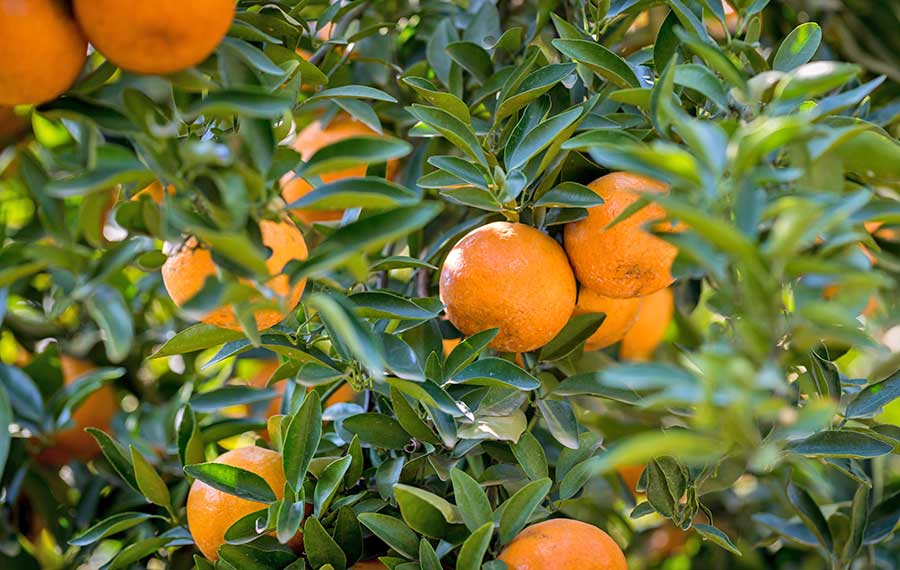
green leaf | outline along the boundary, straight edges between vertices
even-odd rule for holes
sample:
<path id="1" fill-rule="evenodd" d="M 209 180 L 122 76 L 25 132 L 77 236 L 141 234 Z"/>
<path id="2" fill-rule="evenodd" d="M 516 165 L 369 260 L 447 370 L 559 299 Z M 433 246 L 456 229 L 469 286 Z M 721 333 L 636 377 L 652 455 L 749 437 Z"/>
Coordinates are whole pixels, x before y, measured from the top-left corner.
<path id="1" fill-rule="evenodd" d="M 889 403 L 900 396 L 900 372 L 898 372 L 883 381 L 869 385 L 856 395 L 847 407 L 845 415 L 848 418 L 854 418 L 867 417 L 873 415 Z"/>
<path id="2" fill-rule="evenodd" d="M 433 219 L 442 209 L 442 204 L 435 202 L 425 202 L 418 206 L 401 208 L 372 215 L 341 227 L 320 244 L 306 262 L 300 263 L 292 272 L 295 280 L 312 274 L 317 271 L 326 271 L 354 259 L 362 252 L 367 252 L 381 247 L 386 244 L 420 228 Z"/>
<path id="3" fill-rule="evenodd" d="M 526 432 L 520 437 L 518 441 L 510 446 L 514 455 L 528 477 L 533 481 L 549 477 L 549 469 L 546 455 L 543 447 L 540 443 L 530 432 Z"/>
<path id="4" fill-rule="evenodd" d="M 801 440 L 788 444 L 788 450 L 798 454 L 819 457 L 872 458 L 888 454 L 893 451 L 893 446 L 875 438 L 859 432 L 842 430 L 828 430 L 820 432 Z"/>
<path id="5" fill-rule="evenodd" d="M 341 98 L 360 99 L 369 99 L 391 103 L 398 103 L 397 99 L 381 90 L 369 86 L 357 85 L 348 85 L 344 86 L 332 88 L 319 92 L 305 100 L 304 104 L 309 104 L 317 101 L 328 100 L 332 100 Z"/>
<path id="6" fill-rule="evenodd" d="M 510 361 L 495 357 L 487 357 L 476 361 L 456 373 L 449 381 L 452 384 L 509 387 L 525 391 L 539 389 L 540 381 Z"/>
<path id="7" fill-rule="evenodd" d="M 147 358 L 158 358 L 202 350 L 244 337 L 243 333 L 203 323 L 196 323 L 177 333 Z"/>
<path id="8" fill-rule="evenodd" d="M 391 318 L 415 320 L 426 320 L 436 317 L 442 309 L 439 304 L 431 309 L 423 307 L 422 299 L 419 303 L 387 290 L 379 290 L 377 291 L 365 291 L 352 294 L 349 298 L 356 306 L 355 311 L 357 315 L 368 318 Z"/>
<path id="9" fill-rule="evenodd" d="M 176 540 L 175 537 L 163 537 L 149 538 L 130 544 L 120 551 L 110 563 L 106 566 L 107 570 L 119 570 L 132 567 L 134 564 L 164 547 L 168 544 Z"/>
<path id="10" fill-rule="evenodd" d="M 499 332 L 499 329 L 487 329 L 464 339 L 455 347 L 447 357 L 444 367 L 446 376 L 451 377 L 463 368 L 473 362 Z"/>
<path id="11" fill-rule="evenodd" d="M 546 345 L 540 351 L 539 361 L 553 361 L 562 359 L 569 355 L 591 336 L 595 333 L 605 319 L 605 315 L 600 313 L 589 313 L 572 317 L 563 329 Z"/>
<path id="12" fill-rule="evenodd" d="M 586 66 L 599 76 L 622 88 L 635 87 L 642 87 L 634 71 L 626 61 L 607 48 L 592 41 L 577 39 L 555 39 L 550 42 L 564 55 Z"/>
<path id="13" fill-rule="evenodd" d="M 288 546 L 279 544 L 269 536 L 249 544 L 239 545 L 225 544 L 219 547 L 219 555 L 221 562 L 232 568 L 239 568 L 243 570 L 269 570 L 273 568 L 284 568 L 297 557 Z"/>
<path id="14" fill-rule="evenodd" d="M 306 395 L 302 404 L 296 413 L 292 415 L 284 432 L 282 444 L 286 481 L 296 493 L 301 488 L 310 464 L 319 446 L 322 430 L 322 406 L 317 392 L 311 391 Z"/>
<path id="15" fill-rule="evenodd" d="M 469 530 L 474 532 L 483 525 L 492 521 L 492 509 L 486 494 L 480 484 L 465 472 L 453 467 L 450 471 L 454 497 L 462 519 Z"/>
<path id="16" fill-rule="evenodd" d="M 418 120 L 436 130 L 454 145 L 484 166 L 488 167 L 487 159 L 470 125 L 464 123 L 450 113 L 439 108 L 414 104 L 406 110 Z"/>
<path id="17" fill-rule="evenodd" d="M 359 437 L 360 442 L 368 446 L 389 449 L 402 449 L 410 443 L 410 436 L 396 419 L 382 414 L 374 413 L 365 413 L 347 417 L 343 422 L 343 428 Z"/>
<path id="18" fill-rule="evenodd" d="M 204 413 L 215 412 L 225 407 L 269 401 L 276 397 L 277 393 L 272 389 L 265 389 L 244 385 L 227 385 L 211 391 L 197 394 L 191 398 L 190 405 L 197 411 Z"/>
<path id="19" fill-rule="evenodd" d="M 532 514 L 543 501 L 549 491 L 553 483 L 551 479 L 545 478 L 530 483 L 521 488 L 506 501 L 500 520 L 499 531 L 499 536 L 501 544 L 507 544 L 527 525 Z"/>
<path id="20" fill-rule="evenodd" d="M 96 441 L 106 459 L 111 464 L 118 475 L 133 489 L 139 493 L 141 492 L 137 483 L 134 466 L 122 447 L 105 432 L 96 428 L 89 427 L 85 429 Z"/>
<path id="21" fill-rule="evenodd" d="M 421 570 L 443 570 L 439 559 L 434 549 L 426 538 L 422 538 L 419 544 L 419 562 L 421 566 Z"/>
<path id="22" fill-rule="evenodd" d="M 292 102 L 289 98 L 264 92 L 260 90 L 239 90 L 233 89 L 211 92 L 191 105 L 184 113 L 190 117 L 197 117 L 201 115 L 218 116 L 240 115 L 254 118 L 273 119 L 281 116 L 292 107 Z"/>
<path id="23" fill-rule="evenodd" d="M 155 519 L 162 519 L 162 517 L 145 513 L 135 512 L 124 512 L 107 517 L 89 528 L 79 533 L 69 540 L 69 544 L 76 546 L 87 546 L 114 534 L 130 529 L 148 520 Z"/>
<path id="24" fill-rule="evenodd" d="M 775 97 L 782 100 L 788 100 L 797 98 L 810 99 L 839 87 L 845 84 L 860 74 L 861 68 L 854 64 L 825 61 L 817 61 L 796 68 L 786 75 L 778 84 L 775 89 Z"/>
<path id="25" fill-rule="evenodd" d="M 440 91 L 429 81 L 421 77 L 408 76 L 400 80 L 411 87 L 424 99 L 429 103 L 434 106 L 445 110 L 465 124 L 471 123 L 471 117 L 467 105 L 461 100 L 453 94 Z"/>
<path id="26" fill-rule="evenodd" d="M 358 516 L 359 521 L 380 539 L 403 556 L 414 559 L 418 550 L 418 540 L 416 534 L 398 519 L 390 516 L 376 513 L 363 513 Z"/>
<path id="27" fill-rule="evenodd" d="M 102 331 L 107 355 L 111 362 L 116 363 L 123 361 L 130 351 L 134 338 L 133 324 L 131 311 L 119 291 L 108 286 L 103 285 L 95 288 L 92 295 L 85 300 L 86 309 Z"/>
<path id="28" fill-rule="evenodd" d="M 134 467 L 135 476 L 138 487 L 141 493 L 152 503 L 171 510 L 171 503 L 170 494 L 168 488 L 156 470 L 143 455 L 134 446 L 130 446 L 131 460 Z"/>
<path id="29" fill-rule="evenodd" d="M 818 506 L 808 492 L 793 483 L 789 483 L 787 489 L 787 495 L 792 505 L 797 513 L 805 524 L 813 533 L 821 545 L 825 548 L 830 551 L 833 544 L 831 533 L 829 529 L 828 523 Z"/>
<path id="30" fill-rule="evenodd" d="M 456 570 L 467 570 L 480 568 L 483 561 L 491 540 L 493 532 L 493 522 L 488 522 L 477 529 L 466 539 L 461 548 L 457 559 L 456 566 Z"/>
<path id="31" fill-rule="evenodd" d="M 353 307 L 350 302 L 336 294 L 316 293 L 309 297 L 307 305 L 317 310 L 331 337 L 337 348 L 343 352 L 346 357 L 352 356 L 368 369 L 370 374 L 380 377 L 383 373 L 384 364 L 383 349 L 378 339 L 369 328 L 367 324 L 359 320 L 353 312 Z"/>
<path id="32" fill-rule="evenodd" d="M 490 55 L 480 46 L 471 42 L 463 41 L 448 44 L 444 49 L 450 57 L 464 69 L 473 75 L 479 82 L 483 83 L 492 75 L 494 68 Z"/>
<path id="33" fill-rule="evenodd" d="M 883 500 L 872 508 L 864 534 L 863 544 L 871 544 L 879 542 L 891 535 L 900 520 L 900 492 L 896 492 Z"/>
<path id="34" fill-rule="evenodd" d="M 185 473 L 218 490 L 248 500 L 263 503 L 270 503 L 276 500 L 275 494 L 265 479 L 254 473 L 241 468 L 221 463 L 210 462 L 184 466 Z"/>
<path id="35" fill-rule="evenodd" d="M 568 402 L 555 400 L 543 399 L 537 400 L 537 405 L 548 428 L 553 437 L 564 446 L 571 449 L 577 449 L 579 444 L 579 429 L 577 420 L 574 412 L 571 406 Z"/>
<path id="36" fill-rule="evenodd" d="M 348 455 L 330 463 L 321 474 L 316 484 L 313 497 L 314 512 L 315 516 L 320 516 L 327 511 L 329 505 L 340 487 L 352 461 L 352 457 Z"/>
<path id="37" fill-rule="evenodd" d="M 549 146 L 561 132 L 573 124 L 581 117 L 583 109 L 579 106 L 558 114 L 545 120 L 525 135 L 520 143 L 506 160 L 508 168 L 512 170 L 522 167 L 528 160 Z"/>
<path id="38" fill-rule="evenodd" d="M 695 524 L 691 525 L 703 538 L 710 541 L 724 549 L 738 556 L 743 555 L 733 543 L 729 537 L 722 531 L 710 525 L 704 524 Z"/>
<path id="39" fill-rule="evenodd" d="M 299 208 L 317 210 L 331 210 L 335 209 L 360 208 L 382 209 L 400 206 L 409 206 L 418 203 L 421 198 L 417 193 L 381 178 L 372 177 L 362 178 L 344 178 L 318 187 L 303 196 L 299 199 L 287 205 L 289 209 Z"/>
<path id="40" fill-rule="evenodd" d="M 495 121 L 499 121 L 524 107 L 548 91 L 555 85 L 568 76 L 575 70 L 575 64 L 567 63 L 563 64 L 551 64 L 540 68 L 525 77 L 514 94 L 508 96 L 500 102 L 495 113 Z"/>
<path id="41" fill-rule="evenodd" d="M 88 171 L 48 182 L 46 186 L 46 191 L 49 196 L 57 198 L 65 198 L 73 196 L 80 196 L 93 192 L 108 190 L 115 185 L 143 181 L 151 174 L 145 165 L 134 155 L 133 151 L 120 146 L 109 144 L 97 145 L 94 167 Z"/>
<path id="42" fill-rule="evenodd" d="M 780 45 L 772 61 L 772 69 L 776 71 L 788 72 L 810 61 L 817 51 L 822 39 L 822 31 L 819 25 L 813 22 L 806 22 L 793 29 Z"/>
<path id="43" fill-rule="evenodd" d="M 440 440 L 421 418 L 418 412 L 418 406 L 412 407 L 416 404 L 410 404 L 402 393 L 397 388 L 391 387 L 390 392 L 391 402 L 398 421 L 403 429 L 413 437 L 419 441 L 429 443 L 433 445 L 440 445 Z"/>
<path id="44" fill-rule="evenodd" d="M 182 410 L 176 426 L 177 436 L 177 441 L 179 460 L 182 466 L 202 462 L 204 459 L 204 441 L 202 436 L 192 407 L 188 403 Z"/>
<path id="45" fill-rule="evenodd" d="M 397 138 L 387 136 L 363 135 L 343 139 L 322 148 L 313 154 L 308 161 L 297 170 L 298 174 L 304 177 L 311 177 L 338 170 L 356 167 L 360 164 L 376 164 L 403 157 L 411 152 L 412 146 L 407 142 Z"/>
<path id="46" fill-rule="evenodd" d="M 426 536 L 433 538 L 444 538 L 450 530 L 451 525 L 461 523 L 462 519 L 456 507 L 441 497 L 425 490 L 398 483 L 394 488 L 394 494 L 404 520 L 410 528 Z"/>

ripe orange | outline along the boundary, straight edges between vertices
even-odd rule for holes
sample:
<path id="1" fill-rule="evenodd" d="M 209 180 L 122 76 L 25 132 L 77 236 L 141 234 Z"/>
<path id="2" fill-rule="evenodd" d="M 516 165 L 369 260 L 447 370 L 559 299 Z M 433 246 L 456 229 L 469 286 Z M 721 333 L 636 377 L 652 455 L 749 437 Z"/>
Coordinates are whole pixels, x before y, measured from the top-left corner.
<path id="1" fill-rule="evenodd" d="M 297 227 L 290 221 L 277 222 L 265 220 L 259 222 L 263 244 L 272 251 L 265 263 L 272 277 L 266 285 L 285 300 L 287 309 L 292 310 L 298 303 L 305 286 L 305 278 L 292 287 L 286 274 L 281 271 L 289 261 L 306 259 L 308 252 L 303 236 Z M 207 277 L 215 277 L 217 273 L 210 251 L 199 245 L 192 237 L 186 245 L 167 259 L 162 268 L 163 281 L 170 296 L 177 305 L 183 305 L 200 291 Z M 231 307 L 223 306 L 208 313 L 202 320 L 208 324 L 239 331 L 240 325 Z M 258 330 L 267 329 L 284 319 L 285 313 L 275 309 L 260 309 L 255 312 L 255 319 Z"/>
<path id="2" fill-rule="evenodd" d="M 197 547 L 207 559 L 214 561 L 218 559 L 218 548 L 225 543 L 225 534 L 229 527 L 242 517 L 265 508 L 265 504 L 244 499 L 218 490 L 196 479 L 191 486 L 188 496 L 186 510 L 188 525 Z M 250 446 L 236 449 L 220 455 L 214 462 L 241 468 L 264 478 L 278 499 L 282 497 L 286 480 L 283 469 L 281 454 L 261 447 Z"/>
<path id="3" fill-rule="evenodd" d="M 348 138 L 362 136 L 378 136 L 377 133 L 361 122 L 357 121 L 348 115 L 340 115 L 324 127 L 320 121 L 316 120 L 297 133 L 291 147 L 301 154 L 303 160 L 308 161 L 319 149 Z M 298 200 L 314 189 L 306 180 L 295 176 L 293 172 L 288 172 L 281 179 L 282 197 L 289 204 Z M 292 209 L 291 213 L 299 219 L 308 224 L 316 222 L 339 221 L 343 215 L 343 210 Z M 324 184 L 347 178 L 366 176 L 367 165 L 361 164 L 356 166 L 331 172 L 321 173 L 320 178 Z M 397 169 L 397 160 L 392 160 L 387 163 L 386 172 L 387 178 L 392 178 Z"/>
<path id="4" fill-rule="evenodd" d="M 143 196 L 147 196 L 157 204 L 161 204 L 165 194 L 172 195 L 175 193 L 175 189 L 174 185 L 168 185 L 165 190 L 159 181 L 155 181 L 132 196 L 131 200 L 135 201 L 140 199 Z"/>
<path id="5" fill-rule="evenodd" d="M 585 350 L 597 350 L 608 347 L 622 339 L 632 326 L 635 321 L 642 301 L 638 298 L 619 299 L 602 296 L 583 286 L 579 291 L 578 301 L 574 313 L 576 315 L 588 313 L 605 313 L 606 317 L 599 328 L 585 341 Z"/>
<path id="6" fill-rule="evenodd" d="M 39 104 L 56 98 L 70 87 L 80 74 L 86 59 L 87 43 L 80 29 L 63 2 L 56 0 L 0 0 L 0 105 Z"/>
<path id="7" fill-rule="evenodd" d="M 634 323 L 630 330 L 626 333 L 619 347 L 619 357 L 626 360 L 643 361 L 649 360 L 654 351 L 661 341 L 672 318 L 674 307 L 674 301 L 672 289 L 666 288 L 643 298 Z"/>
<path id="8" fill-rule="evenodd" d="M 502 352 L 527 352 L 541 347 L 551 340 L 565 325 L 575 306 L 576 294 L 575 280 L 564 251 L 557 242 L 537 229 L 521 223 L 493 222 L 469 232 L 449 252 L 440 274 L 440 297 L 445 306 L 447 317 L 461 331 L 467 335 L 495 327 L 501 330 L 488 346 Z"/>
<path id="9" fill-rule="evenodd" d="M 577 278 L 584 285 L 601 295 L 617 298 L 646 296 L 671 284 L 673 280 L 670 270 L 677 252 L 676 248 L 646 231 L 643 226 L 665 217 L 665 211 L 657 204 L 651 203 L 610 228 L 606 227 L 613 221 L 644 192 L 660 193 L 666 191 L 667 186 L 657 181 L 632 173 L 618 172 L 601 177 L 588 186 L 604 199 L 605 203 L 588 209 L 588 216 L 581 220 L 567 224 L 564 231 L 565 248 Z M 675 230 L 670 224 L 661 229 Z"/>
<path id="10" fill-rule="evenodd" d="M 107 431 L 119 405 L 115 390 L 111 385 L 105 385 L 88 396 L 72 413 L 73 427 L 60 431 L 53 435 L 51 445 L 40 453 L 36 459 L 43 464 L 57 466 L 63 465 L 74 459 L 88 461 L 100 455 L 100 450 L 92 436 L 83 430 L 88 427 L 94 427 Z M 64 382 L 67 386 L 96 367 L 91 362 L 65 355 L 61 355 L 61 368 Z"/>
<path id="11" fill-rule="evenodd" d="M 123 2 L 119 0 L 74 0 L 75 13 L 79 23 L 93 46 L 112 63 L 128 71 L 147 74 L 166 74 L 181 71 L 201 62 L 215 50 L 227 33 L 235 14 L 235 0 L 155 0 L 151 2 Z"/>
<path id="12" fill-rule="evenodd" d="M 626 559 L 621 549 L 609 535 L 595 526 L 579 521 L 567 519 L 552 519 L 528 527 L 516 536 L 503 550 L 498 558 L 507 564 L 508 570 L 627 570 Z"/>
<path id="13" fill-rule="evenodd" d="M 637 487 L 646 465 L 623 465 L 616 468 L 617 472 L 624 481 L 626 486 L 633 494 L 637 494 Z"/>
<path id="14" fill-rule="evenodd" d="M 13 108 L 8 106 L 0 106 L 0 150 L 6 149 L 6 147 L 19 141 L 29 128 L 29 122 L 15 113 Z"/>

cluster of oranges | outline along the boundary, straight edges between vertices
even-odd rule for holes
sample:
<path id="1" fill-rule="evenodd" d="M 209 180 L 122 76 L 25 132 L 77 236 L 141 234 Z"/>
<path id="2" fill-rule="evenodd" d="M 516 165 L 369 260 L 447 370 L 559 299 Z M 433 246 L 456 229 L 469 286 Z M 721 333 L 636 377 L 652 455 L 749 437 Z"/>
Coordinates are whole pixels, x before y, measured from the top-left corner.
<path id="1" fill-rule="evenodd" d="M 265 263 L 272 278 L 265 285 L 282 300 L 280 308 L 262 308 L 253 311 L 257 329 L 263 330 L 281 322 L 287 313 L 296 307 L 305 287 L 305 279 L 292 284 L 282 269 L 289 261 L 307 259 L 308 251 L 302 232 L 293 222 L 286 218 L 279 221 L 263 220 L 260 224 L 261 241 L 271 252 Z M 170 296 L 176 304 L 182 305 L 199 293 L 207 279 L 217 275 L 217 269 L 210 252 L 194 238 L 190 239 L 168 258 L 162 269 L 163 281 Z M 378 135 L 370 128 L 346 115 L 339 115 L 326 126 L 318 119 L 298 132 L 291 145 L 304 160 L 308 160 L 321 148 L 351 137 Z M 309 182 L 289 171 L 280 181 L 284 201 L 290 205 L 314 189 Z M 322 210 L 295 208 L 290 213 L 297 219 L 307 224 L 340 220 L 344 213 L 339 210 Z M 231 307 L 223 306 L 210 312 L 201 319 L 206 323 L 234 330 L 240 330 L 241 326 Z M 321 174 L 322 183 L 327 183 L 346 178 L 365 176 L 367 165 L 361 165 Z M 161 184 L 156 182 L 134 196 L 148 195 L 154 202 L 161 203 L 165 193 Z M 391 178 L 397 167 L 396 161 L 389 161 L 386 174 Z M 174 188 L 168 187 L 168 194 L 174 193 Z"/>
<path id="2" fill-rule="evenodd" d="M 545 570 L 551 568 L 577 568 L 581 570 L 627 570 L 626 559 L 621 549 L 609 535 L 593 525 L 570 519 L 552 519 L 527 527 L 505 546 L 499 557 L 510 570 Z M 189 490 L 186 513 L 189 527 L 197 547 L 210 561 L 218 560 L 218 548 L 225 543 L 225 534 L 231 525 L 243 517 L 263 509 L 264 505 L 220 491 L 201 481 L 195 481 Z M 214 462 L 241 468 L 258 475 L 268 483 L 278 499 L 283 497 L 285 482 L 282 454 L 271 450 L 250 446 L 233 450 L 220 455 Z M 377 570 L 387 568 L 376 560 L 357 562 L 351 570 Z M 288 543 L 297 552 L 303 551 L 302 535 L 298 535 Z"/>
<path id="3" fill-rule="evenodd" d="M 440 294 L 450 321 L 466 335 L 493 328 L 500 330 L 489 346 L 503 352 L 528 352 L 544 346 L 560 332 L 572 315 L 600 312 L 605 313 L 605 320 L 585 344 L 587 350 L 597 350 L 622 341 L 620 353 L 623 358 L 647 359 L 660 341 L 672 315 L 673 299 L 669 285 L 674 281 L 670 270 L 677 252 L 675 247 L 649 232 L 644 226 L 654 224 L 657 231 L 676 231 L 676 227 L 662 221 L 666 214 L 659 204 L 651 203 L 622 219 L 618 219 L 644 193 L 662 193 L 668 188 L 659 182 L 633 173 L 617 172 L 600 178 L 589 185 L 605 202 L 589 209 L 586 218 L 567 224 L 564 229 L 564 247 L 537 229 L 521 223 L 496 222 L 477 228 L 462 238 L 447 255 L 440 277 Z M 582 286 L 576 293 L 576 279 Z"/>
<path id="4" fill-rule="evenodd" d="M 72 5 L 56 0 L 0 0 L 0 105 L 38 104 L 54 99 L 71 87 L 83 70 L 89 43 L 109 61 L 124 70 L 144 74 L 169 74 L 184 70 L 204 60 L 220 43 L 229 29 L 235 13 L 235 0 L 195 0 L 188 2 L 173 0 L 155 0 L 151 2 L 122 2 L 118 0 L 73 0 Z"/>

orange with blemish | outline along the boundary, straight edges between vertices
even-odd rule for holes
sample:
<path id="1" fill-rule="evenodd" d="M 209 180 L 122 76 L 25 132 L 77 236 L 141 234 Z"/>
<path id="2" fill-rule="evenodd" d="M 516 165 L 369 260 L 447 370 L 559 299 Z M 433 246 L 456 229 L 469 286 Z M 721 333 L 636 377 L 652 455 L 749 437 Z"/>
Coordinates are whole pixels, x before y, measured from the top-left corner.
<path id="1" fill-rule="evenodd" d="M 590 207 L 586 218 L 567 224 L 564 231 L 565 248 L 578 281 L 600 295 L 616 298 L 626 298 L 650 295 L 672 283 L 671 266 L 677 254 L 675 247 L 647 231 L 644 226 L 653 225 L 659 231 L 676 231 L 678 227 L 660 222 L 665 216 L 664 208 L 653 202 L 612 226 L 608 227 L 615 220 L 644 193 L 661 193 L 667 191 L 667 186 L 660 182 L 634 173 L 618 172 L 601 177 L 589 185 L 604 201 L 602 205 Z"/>

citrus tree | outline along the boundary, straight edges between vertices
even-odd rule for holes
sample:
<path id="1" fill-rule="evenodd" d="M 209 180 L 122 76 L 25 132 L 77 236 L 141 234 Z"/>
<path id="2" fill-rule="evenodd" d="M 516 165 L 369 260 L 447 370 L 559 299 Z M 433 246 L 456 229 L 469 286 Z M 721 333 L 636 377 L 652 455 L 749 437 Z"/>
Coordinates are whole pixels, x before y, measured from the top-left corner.
<path id="1" fill-rule="evenodd" d="M 752 0 L 419 0 L 193 0 L 0 0 L 0 420 L 0 566 L 7 568 L 534 570 L 893 568 L 900 560 L 900 474 L 895 453 L 900 447 L 900 320 L 895 292 L 900 263 L 900 106 L 896 52 L 900 21 L 889 1 L 822 7 L 812 2 Z"/>

